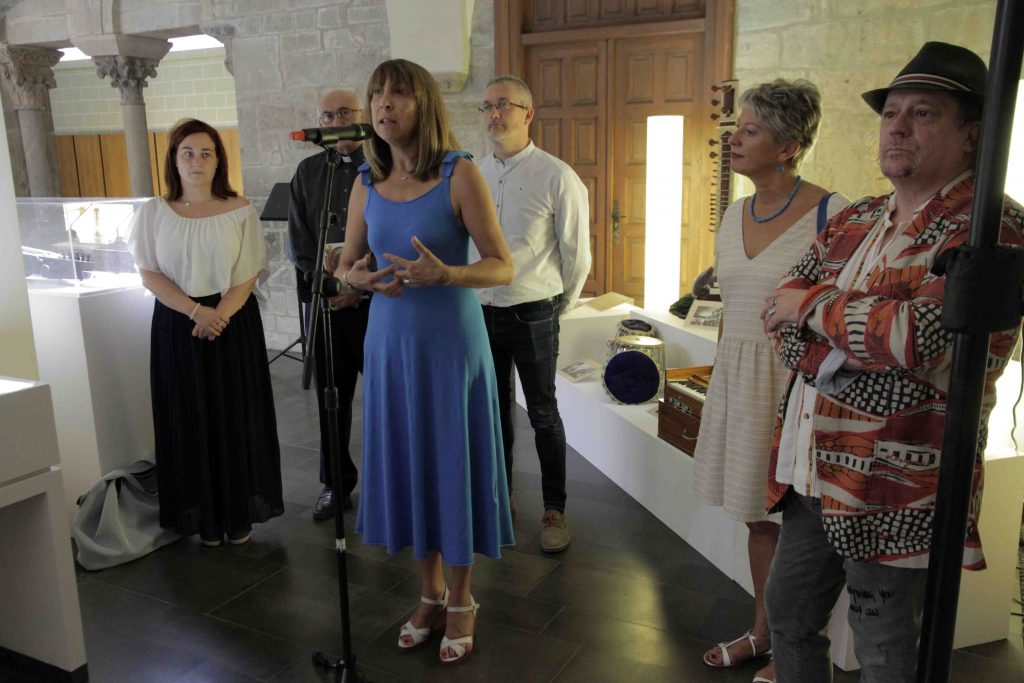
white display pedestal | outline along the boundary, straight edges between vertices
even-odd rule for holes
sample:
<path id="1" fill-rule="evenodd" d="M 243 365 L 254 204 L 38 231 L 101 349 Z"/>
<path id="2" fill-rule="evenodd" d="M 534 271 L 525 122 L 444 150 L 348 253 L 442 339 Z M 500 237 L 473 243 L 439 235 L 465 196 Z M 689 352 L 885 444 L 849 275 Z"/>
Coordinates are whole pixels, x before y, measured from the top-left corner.
<path id="1" fill-rule="evenodd" d="M 86 681 L 86 661 L 81 619 L 58 457 L 58 448 L 49 387 L 43 384 L 0 378 L 0 553 L 4 558 L 0 568 L 0 659 L 9 660 L 19 668 L 31 671 L 40 680 Z"/>
<path id="2" fill-rule="evenodd" d="M 66 495 L 66 513 L 72 522 L 77 511 L 76 500 L 110 471 L 124 467 L 144 458 L 153 460 L 154 444 L 149 374 L 150 330 L 154 300 L 142 286 L 91 290 L 69 286 L 30 286 L 29 297 L 40 378 L 51 385 Z"/>
<path id="3" fill-rule="evenodd" d="M 726 517 L 722 509 L 703 505 L 693 493 L 693 458 L 657 437 L 656 403 L 631 406 L 616 404 L 606 395 L 599 376 L 574 383 L 560 373 L 556 378 L 556 389 L 568 443 L 584 457 L 734 581 L 753 593 L 747 553 L 747 527 Z M 965 647 L 1008 637 L 1011 599 L 1014 593 L 1016 556 L 1024 487 L 1024 460 L 1009 445 L 1009 413 L 1020 382 L 1020 367 L 1016 364 L 1005 373 L 999 384 L 1000 401 L 990 421 L 990 446 L 987 453 L 986 485 L 980 527 L 989 569 L 983 572 L 964 572 L 954 646 Z M 655 325 L 666 344 L 666 368 L 713 364 L 718 331 L 684 326 L 682 320 L 668 314 L 653 314 L 625 304 L 600 312 L 580 306 L 561 319 L 559 369 L 585 357 L 604 363 L 608 340 L 615 334 L 618 320 L 637 317 Z M 850 630 L 846 620 L 848 601 L 845 590 L 839 599 L 830 629 L 834 662 L 846 671 L 857 668 Z M 517 401 L 526 406 L 517 380 Z M 1024 433 L 1017 438 L 1024 445 Z"/>

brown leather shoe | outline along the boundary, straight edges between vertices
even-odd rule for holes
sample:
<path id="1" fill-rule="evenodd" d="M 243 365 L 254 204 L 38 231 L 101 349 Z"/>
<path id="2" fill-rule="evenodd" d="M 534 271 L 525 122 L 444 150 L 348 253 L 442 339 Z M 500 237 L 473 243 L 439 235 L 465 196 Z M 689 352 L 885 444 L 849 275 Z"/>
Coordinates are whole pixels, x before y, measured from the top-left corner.
<path id="1" fill-rule="evenodd" d="M 564 551 L 569 545 L 571 540 L 564 514 L 555 509 L 547 509 L 541 521 L 542 526 L 541 533 L 541 547 L 545 552 L 554 553 Z"/>

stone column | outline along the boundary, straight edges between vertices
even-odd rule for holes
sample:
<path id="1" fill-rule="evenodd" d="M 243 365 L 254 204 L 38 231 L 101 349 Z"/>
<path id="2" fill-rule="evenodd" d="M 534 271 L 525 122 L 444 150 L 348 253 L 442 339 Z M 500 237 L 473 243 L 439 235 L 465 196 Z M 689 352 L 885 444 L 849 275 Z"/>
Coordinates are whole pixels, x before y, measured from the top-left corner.
<path id="1" fill-rule="evenodd" d="M 47 105 L 48 91 L 56 85 L 52 67 L 59 61 L 61 53 L 56 49 L 16 46 L 0 46 L 0 77 L 17 113 L 31 197 L 51 197 L 56 195 L 59 185 L 54 176 L 53 145 L 49 131 L 52 127 L 52 121 L 47 120 L 50 115 Z"/>
<path id="2" fill-rule="evenodd" d="M 112 85 L 120 90 L 124 130 L 131 188 L 134 196 L 145 197 L 153 196 L 154 190 L 152 182 L 146 111 L 142 90 L 147 84 L 146 79 L 155 77 L 158 59 L 115 55 L 93 57 L 100 78 L 111 77 Z"/>

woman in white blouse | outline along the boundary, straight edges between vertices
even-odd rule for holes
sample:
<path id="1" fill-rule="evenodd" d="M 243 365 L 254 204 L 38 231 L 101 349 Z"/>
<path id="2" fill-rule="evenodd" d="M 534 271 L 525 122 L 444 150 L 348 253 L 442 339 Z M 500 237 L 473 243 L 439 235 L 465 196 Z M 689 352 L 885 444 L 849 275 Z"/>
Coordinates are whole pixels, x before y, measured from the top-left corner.
<path id="1" fill-rule="evenodd" d="M 224 147 L 217 131 L 202 121 L 187 118 L 170 131 L 164 170 L 168 192 L 144 205 L 136 217 L 129 242 L 145 287 L 156 296 L 151 339 L 151 381 L 161 524 L 187 536 L 198 533 L 205 546 L 219 546 L 226 535 L 229 543 L 240 544 L 249 541 L 252 525 L 283 513 L 279 445 L 262 322 L 253 287 L 267 276 L 265 242 L 254 206 L 230 188 Z"/>

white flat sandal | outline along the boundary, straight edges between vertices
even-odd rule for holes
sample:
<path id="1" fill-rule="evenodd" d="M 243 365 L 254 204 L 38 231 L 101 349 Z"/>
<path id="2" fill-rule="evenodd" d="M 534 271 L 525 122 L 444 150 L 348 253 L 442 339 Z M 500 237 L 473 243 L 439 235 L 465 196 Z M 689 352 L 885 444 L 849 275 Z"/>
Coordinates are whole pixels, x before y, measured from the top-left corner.
<path id="1" fill-rule="evenodd" d="M 474 616 L 473 634 L 455 639 L 449 639 L 446 635 L 442 639 L 439 654 L 440 661 L 444 664 L 453 664 L 467 658 L 473 649 L 473 644 L 476 625 L 476 614 L 480 605 L 471 599 L 472 603 L 467 606 L 447 608 L 448 613 L 461 613 L 472 612 Z M 446 659 L 446 652 L 450 649 L 455 652 L 455 656 Z"/>
<path id="2" fill-rule="evenodd" d="M 411 619 L 401 627 L 398 643 L 399 650 L 407 652 L 418 648 L 428 641 L 432 633 L 444 627 L 447 621 L 443 618 L 450 594 L 446 585 L 442 598 L 437 600 L 421 596 L 420 601 L 425 604 L 442 608 L 434 613 L 428 626 L 419 629 L 413 625 Z M 406 644 L 404 640 L 407 636 L 410 642 Z"/>

